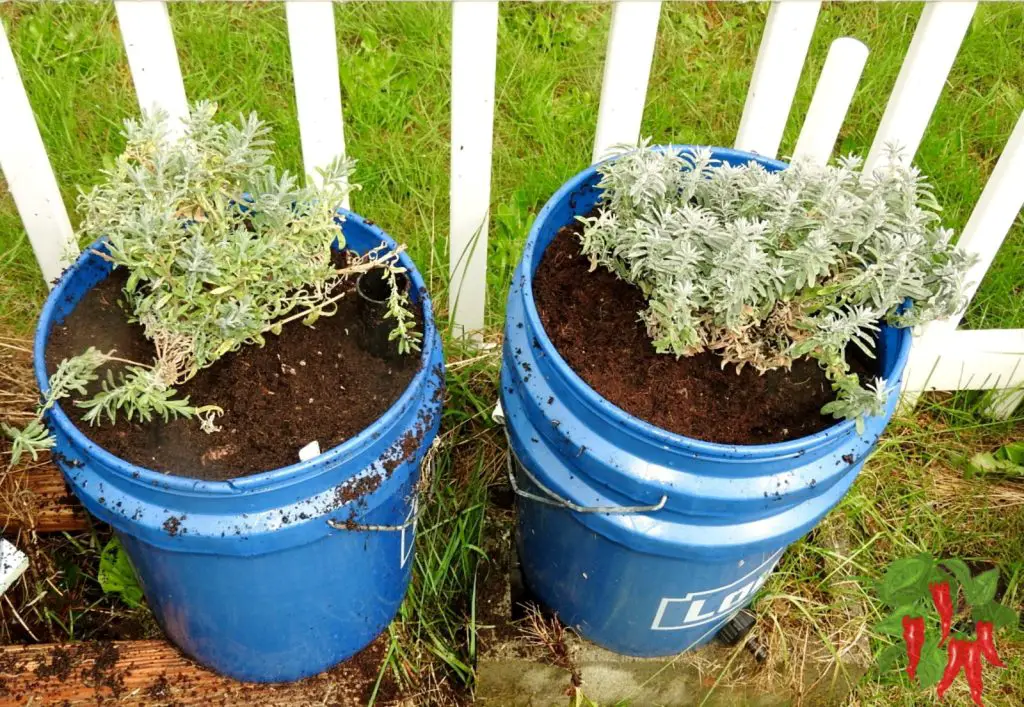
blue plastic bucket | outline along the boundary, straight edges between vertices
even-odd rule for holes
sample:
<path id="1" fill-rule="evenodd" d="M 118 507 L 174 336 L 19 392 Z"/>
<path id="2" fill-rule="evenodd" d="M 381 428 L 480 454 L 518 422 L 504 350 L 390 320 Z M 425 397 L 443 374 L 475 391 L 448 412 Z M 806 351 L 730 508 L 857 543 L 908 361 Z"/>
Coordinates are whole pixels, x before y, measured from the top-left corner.
<path id="1" fill-rule="evenodd" d="M 91 514 L 114 527 L 137 570 L 149 604 L 164 631 L 188 656 L 221 673 L 247 681 L 289 681 L 318 673 L 363 649 L 390 623 L 404 597 L 413 564 L 417 485 L 421 463 L 439 428 L 444 373 L 441 346 L 424 283 L 406 253 L 400 256 L 411 277 L 413 297 L 422 304 L 425 330 L 420 370 L 394 405 L 362 433 L 308 461 L 234 480 L 212 482 L 161 473 L 127 463 L 88 440 L 57 405 L 46 420 L 58 440 L 54 455 L 72 489 Z M 85 293 L 108 275 L 111 265 L 88 250 L 65 274 L 44 305 L 35 339 L 35 374 L 44 394 L 48 387 L 44 352 L 50 331 L 70 313 Z M 384 242 L 392 249 L 396 244 L 382 231 L 356 215 L 346 212 L 342 227 L 347 247 L 363 252 Z M 345 503 L 350 487 L 368 475 L 381 479 L 377 490 Z M 417 452 L 408 459 L 401 449 L 412 439 L 418 440 Z"/>
<path id="2" fill-rule="evenodd" d="M 631 415 L 601 397 L 565 363 L 542 328 L 534 302 L 531 284 L 544 250 L 562 227 L 592 210 L 599 196 L 597 171 L 591 166 L 566 183 L 541 210 L 530 232 L 508 299 L 501 379 L 501 398 L 513 455 L 510 469 L 518 488 L 517 543 L 524 580 L 533 594 L 585 637 L 616 652 L 639 656 L 671 655 L 708 642 L 737 611 L 751 601 L 787 546 L 807 532 L 842 499 L 893 413 L 912 337 L 907 330 L 882 329 L 878 353 L 884 375 L 893 387 L 884 416 L 867 419 L 862 435 L 851 421 L 840 422 L 819 433 L 779 444 L 739 446 L 704 442 L 665 431 Z M 737 165 L 754 160 L 772 171 L 785 168 L 785 163 L 727 149 L 712 149 L 715 158 Z"/>

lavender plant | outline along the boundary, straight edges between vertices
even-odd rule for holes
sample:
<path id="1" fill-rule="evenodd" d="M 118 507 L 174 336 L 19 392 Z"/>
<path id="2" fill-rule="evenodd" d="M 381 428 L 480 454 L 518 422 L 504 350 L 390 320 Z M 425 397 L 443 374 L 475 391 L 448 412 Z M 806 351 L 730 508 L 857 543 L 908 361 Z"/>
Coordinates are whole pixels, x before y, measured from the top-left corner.
<path id="1" fill-rule="evenodd" d="M 821 411 L 863 423 L 863 416 L 881 414 L 888 396 L 887 384 L 881 377 L 863 386 L 844 356 L 851 343 L 870 357 L 880 322 L 904 328 L 953 314 L 965 304 L 962 292 L 969 259 L 951 244 L 951 232 L 941 226 L 934 193 L 921 173 L 892 154 L 884 166 L 864 174 L 859 157 L 850 156 L 826 167 L 798 160 L 782 171 L 770 172 L 754 162 L 737 167 L 714 160 L 709 150 L 656 151 L 644 143 L 599 166 L 603 191 L 596 216 L 582 218 L 581 246 L 594 268 L 600 265 L 639 287 L 647 298 L 648 308 L 640 313 L 657 351 L 681 357 L 711 350 L 720 354 L 724 364 L 751 365 L 760 372 L 790 366 L 798 357 L 809 356 L 820 362 L 838 396 Z"/>
<path id="2" fill-rule="evenodd" d="M 383 244 L 362 258 L 353 256 L 344 269 L 332 263 L 332 245 L 336 238 L 344 245 L 337 208 L 348 191 L 354 162 L 341 158 L 320 172 L 319 184 L 306 184 L 271 165 L 267 127 L 252 114 L 235 125 L 217 121 L 214 103 L 196 103 L 181 135 L 173 132 L 165 114 L 125 122 L 126 147 L 99 185 L 79 196 L 80 235 L 89 241 L 105 237 L 105 248 L 94 252 L 129 272 L 123 293 L 129 313 L 155 345 L 156 356 L 152 363 L 129 361 L 92 349 L 61 365 L 51 380 L 50 393 L 33 421 L 23 430 L 4 427 L 14 443 L 13 464 L 24 451 L 35 455 L 52 444 L 41 423 L 44 412 L 73 391 L 83 395 L 101 367 L 116 363 L 125 364 L 116 373 L 108 368 L 100 393 L 75 403 L 88 411 L 83 418 L 91 423 L 115 422 L 118 414 L 147 421 L 154 417 L 198 416 L 207 432 L 215 430 L 214 417 L 222 411 L 214 405 L 193 406 L 174 389 L 228 353 L 249 345 L 263 345 L 266 335 L 280 333 L 282 325 L 298 319 L 311 326 L 319 317 L 334 315 L 345 278 L 373 268 L 385 268 L 392 282 L 404 269 L 397 258 L 402 249 L 388 251 Z M 421 340 L 406 292 L 393 291 L 386 315 L 395 321 L 394 337 L 402 354 L 418 350 Z"/>

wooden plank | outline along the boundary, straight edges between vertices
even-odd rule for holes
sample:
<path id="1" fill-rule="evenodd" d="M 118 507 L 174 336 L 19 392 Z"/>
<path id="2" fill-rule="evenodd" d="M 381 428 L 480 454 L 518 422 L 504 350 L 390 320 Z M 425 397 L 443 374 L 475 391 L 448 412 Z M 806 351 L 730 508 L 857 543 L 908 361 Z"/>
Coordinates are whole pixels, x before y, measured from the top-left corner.
<path id="1" fill-rule="evenodd" d="M 23 531 L 47 532 L 76 531 L 88 528 L 89 521 L 86 511 L 69 491 L 59 469 L 51 462 L 46 462 L 0 472 L 0 529 L 6 532 Z"/>
<path id="2" fill-rule="evenodd" d="M 140 108 L 145 113 L 157 108 L 164 110 L 170 118 L 169 125 L 171 132 L 179 134 L 183 131 L 182 121 L 188 117 L 189 111 L 167 8 L 164 2 L 156 0 L 118 0 L 114 3 Z"/>
<path id="3" fill-rule="evenodd" d="M 263 684 L 243 683 L 214 674 L 186 658 L 172 645 L 162 640 L 100 642 L 69 644 L 18 645 L 0 647 L 0 705 L 89 705 L 112 703 L 123 705 L 197 705 L 220 704 L 291 705 L 331 704 L 353 706 L 364 705 L 373 688 L 386 646 L 386 633 L 351 660 L 315 677 L 289 684 Z"/>
<path id="4" fill-rule="evenodd" d="M 613 8 L 605 61 L 598 120 L 596 129 L 592 160 L 597 162 L 606 155 L 609 149 L 618 144 L 635 144 L 639 138 L 660 15 L 661 2 L 626 2 L 616 1 Z"/>
<path id="5" fill-rule="evenodd" d="M 735 144 L 737 149 L 755 152 L 771 158 L 776 157 L 820 10 L 820 2 L 791 1 L 785 2 L 773 2 L 768 15 Z"/>
<path id="6" fill-rule="evenodd" d="M 865 172 L 871 172 L 886 156 L 887 147 L 891 142 L 903 148 L 903 159 L 911 161 L 916 153 L 925 130 L 972 18 L 977 2 L 926 2 L 914 35 L 865 163 Z"/>
<path id="7" fill-rule="evenodd" d="M 316 169 L 325 167 L 337 158 L 345 154 L 343 119 L 334 12 L 332 2 L 318 1 L 314 2 L 289 0 L 285 4 L 304 169 L 308 177 L 315 183 L 322 181 Z M 342 202 L 343 208 L 350 209 L 350 201 L 347 194 Z"/>
<path id="8" fill-rule="evenodd" d="M 824 165 L 830 158 L 862 73 L 869 51 L 866 45 L 854 38 L 844 37 L 835 40 L 831 46 L 820 76 L 793 154 L 794 159 L 801 159 Z"/>
<path id="9" fill-rule="evenodd" d="M 2 22 L 0 22 L 0 165 L 45 280 L 51 286 L 78 251 L 70 221 L 54 174 L 29 102 Z"/>

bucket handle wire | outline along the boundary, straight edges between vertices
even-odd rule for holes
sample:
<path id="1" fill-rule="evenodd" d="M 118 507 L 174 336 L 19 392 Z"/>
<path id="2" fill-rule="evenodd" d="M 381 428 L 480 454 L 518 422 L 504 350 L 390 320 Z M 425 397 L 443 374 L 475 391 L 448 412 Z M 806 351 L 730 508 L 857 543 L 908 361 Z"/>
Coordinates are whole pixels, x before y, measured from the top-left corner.
<path id="1" fill-rule="evenodd" d="M 350 521 L 339 521 L 332 519 L 327 519 L 327 524 L 332 528 L 337 530 L 356 531 L 401 532 L 416 525 L 420 511 L 419 494 L 420 489 L 429 488 L 429 484 L 433 474 L 434 466 L 434 458 L 438 444 L 436 439 L 428 450 L 423 460 L 421 477 L 419 482 L 412 492 L 412 509 L 408 517 L 403 523 L 396 525 L 357 524 Z"/>
<path id="2" fill-rule="evenodd" d="M 668 496 L 663 494 L 658 504 L 639 506 L 581 506 L 562 497 L 541 483 L 536 477 L 520 460 L 513 449 L 507 427 L 504 427 L 508 450 L 506 461 L 508 478 L 514 492 L 519 496 L 547 505 L 571 510 L 578 513 L 627 514 L 645 513 L 659 511 L 666 505 Z M 520 488 L 515 478 L 513 461 L 532 483 L 548 496 L 546 498 Z"/>

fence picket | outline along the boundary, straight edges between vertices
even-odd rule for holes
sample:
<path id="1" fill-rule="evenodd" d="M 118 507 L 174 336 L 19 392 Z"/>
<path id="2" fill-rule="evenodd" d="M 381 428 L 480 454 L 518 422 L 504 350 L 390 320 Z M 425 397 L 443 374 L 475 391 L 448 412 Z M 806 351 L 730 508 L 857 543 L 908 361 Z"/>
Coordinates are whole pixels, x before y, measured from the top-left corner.
<path id="1" fill-rule="evenodd" d="M 831 46 L 820 76 L 793 154 L 794 158 L 808 160 L 818 164 L 826 164 L 831 155 L 863 70 L 869 51 L 866 45 L 854 38 L 844 37 L 835 40 Z"/>
<path id="2" fill-rule="evenodd" d="M 887 144 L 896 143 L 904 150 L 903 158 L 908 161 L 913 159 L 973 16 L 977 2 L 954 1 L 926 3 L 865 163 L 865 172 L 874 169 L 886 156 Z"/>
<path id="3" fill-rule="evenodd" d="M 452 7 L 452 96 L 450 282 L 449 301 L 457 332 L 480 332 L 484 322 L 498 14 L 497 1 L 454 0 Z M 52 281 L 65 265 L 66 245 L 75 246 L 72 229 L 4 28 L 0 22 L 0 164 L 45 278 Z M 948 1 L 925 6 L 868 157 L 869 170 L 882 158 L 886 142 L 900 142 L 910 158 L 917 148 L 974 13 L 976 1 Z M 289 0 L 286 7 L 305 169 L 311 172 L 345 151 L 333 10 L 329 2 Z M 736 147 L 776 156 L 820 8 L 820 2 L 776 1 L 769 12 L 736 141 Z M 929 325 L 915 344 L 904 385 L 910 400 L 923 390 L 990 389 L 1024 384 L 1024 330 L 956 330 L 964 313 Z M 638 139 L 662 3 L 621 1 L 614 4 L 594 147 L 595 161 L 611 145 Z M 116 0 L 115 5 L 140 106 L 147 111 L 160 106 L 174 118 L 187 117 L 188 107 L 166 5 L 158 0 Z M 968 296 L 973 296 L 1024 204 L 1024 118 L 1022 114 L 961 237 L 960 246 L 981 258 L 969 274 Z M 868 50 L 858 41 L 843 37 L 832 44 L 794 154 L 819 161 L 828 159 L 861 73 Z M 1023 396 L 1013 390 L 1000 405 L 1005 416 Z"/>
<path id="4" fill-rule="evenodd" d="M 450 264 L 449 305 L 457 333 L 463 334 L 483 330 L 486 295 L 487 239 L 490 194 L 498 15 L 497 0 L 481 1 L 455 0 L 452 4 L 451 179 L 450 184 Z"/>
<path id="5" fill-rule="evenodd" d="M 316 168 L 323 168 L 345 152 L 343 118 L 333 6 L 329 1 L 303 1 L 289 0 L 285 5 L 304 168 L 309 179 L 316 183 L 322 181 Z M 351 206 L 347 195 L 342 205 L 347 209 Z"/>
<path id="6" fill-rule="evenodd" d="M 984 411 L 990 418 L 998 420 L 1006 420 L 1011 418 L 1024 400 L 1024 389 L 1017 387 L 1010 389 L 1004 389 L 993 392 Z M 1017 355 L 1024 358 L 1024 350 Z"/>
<path id="7" fill-rule="evenodd" d="M 48 284 L 57 278 L 68 263 L 66 258 L 77 253 L 77 246 L 65 206 L 28 99 L 2 22 L 0 22 L 0 144 L 0 167 L 23 223 L 44 278 Z"/>
<path id="8" fill-rule="evenodd" d="M 187 118 L 189 111 L 166 3 L 158 0 L 118 0 L 114 3 L 140 108 L 144 113 L 160 107 L 169 115 L 171 131 L 181 131 L 183 119 Z"/>
<path id="9" fill-rule="evenodd" d="M 616 1 L 613 7 L 605 61 L 599 112 L 593 151 L 593 162 L 598 162 L 615 144 L 635 144 L 639 138 L 660 15 L 661 2 L 626 2 Z"/>
<path id="10" fill-rule="evenodd" d="M 1018 120 L 990 177 L 958 241 L 960 248 L 978 257 L 978 262 L 968 270 L 965 294 L 968 302 L 973 298 L 1009 231 L 1024 205 L 1024 113 Z M 965 309 L 949 319 L 932 322 L 927 328 L 928 333 L 955 330 L 962 319 Z"/>
<path id="11" fill-rule="evenodd" d="M 775 0 L 769 11 L 735 144 L 737 149 L 755 152 L 771 158 L 776 157 L 788 117 L 820 9 L 820 2 L 782 1 Z"/>
<path id="12" fill-rule="evenodd" d="M 973 298 L 1007 235 L 1024 205 L 1024 113 L 1019 119 L 978 201 L 958 242 L 959 247 L 977 256 L 979 260 L 967 271 L 965 295 L 968 303 Z M 930 367 L 931 357 L 937 357 L 950 340 L 950 336 L 966 333 L 956 330 L 966 311 L 966 307 L 949 319 L 934 321 L 927 325 L 915 342 L 910 361 L 911 371 Z M 991 416 L 1000 419 L 1007 419 L 1021 403 L 1022 395 L 1017 392 L 1011 392 L 996 400 L 988 409 Z M 911 407 L 918 400 L 910 385 L 921 380 L 908 375 L 905 387 L 908 391 L 904 396 L 905 404 Z M 1024 356 L 1024 339 L 1018 339 L 1017 357 Z M 1003 334 L 1003 330 L 989 330 L 996 334 Z M 1012 346 L 1010 352 L 1003 352 L 1005 356 L 1012 356 Z"/>
<path id="13" fill-rule="evenodd" d="M 1012 330 L 959 330 L 937 334 L 915 341 L 910 362 L 906 370 L 904 380 L 905 398 L 910 397 L 909 403 L 914 403 L 920 391 L 933 391 L 978 390 L 1015 387 L 1024 384 L 1024 329 Z"/>

